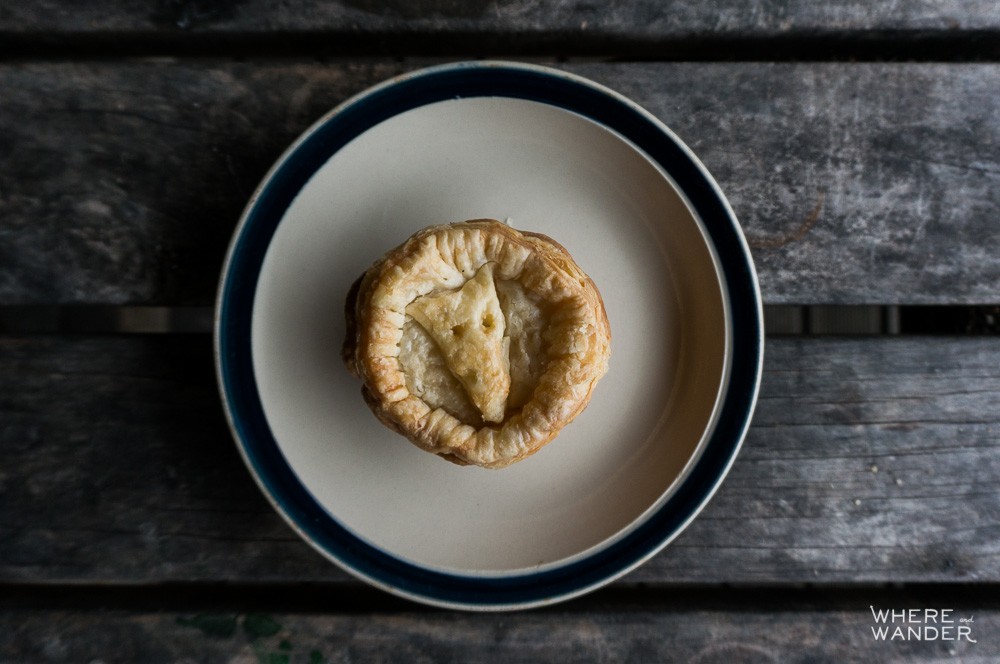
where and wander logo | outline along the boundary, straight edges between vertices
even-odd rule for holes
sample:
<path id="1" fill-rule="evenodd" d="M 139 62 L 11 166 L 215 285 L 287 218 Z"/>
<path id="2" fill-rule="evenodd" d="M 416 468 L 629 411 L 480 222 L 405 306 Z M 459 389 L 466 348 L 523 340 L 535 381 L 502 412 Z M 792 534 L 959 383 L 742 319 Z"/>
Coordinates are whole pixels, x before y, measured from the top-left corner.
<path id="1" fill-rule="evenodd" d="M 875 623 L 871 628 L 876 641 L 964 641 L 978 643 L 973 634 L 974 616 L 955 618 L 953 609 L 880 609 L 870 606 Z"/>

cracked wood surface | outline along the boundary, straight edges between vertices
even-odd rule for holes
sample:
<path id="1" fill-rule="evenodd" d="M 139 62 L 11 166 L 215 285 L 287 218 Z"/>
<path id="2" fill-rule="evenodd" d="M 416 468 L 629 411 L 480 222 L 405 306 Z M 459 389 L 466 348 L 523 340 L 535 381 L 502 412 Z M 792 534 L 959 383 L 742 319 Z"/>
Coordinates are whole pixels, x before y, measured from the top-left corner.
<path id="1" fill-rule="evenodd" d="M 274 513 L 242 464 L 220 410 L 208 336 L 4 336 L 0 345 L 0 661 L 103 662 L 580 661 L 724 663 L 997 661 L 1000 570 L 1000 341 L 995 338 L 769 338 L 760 403 L 745 445 L 723 486 L 698 519 L 668 548 L 606 590 L 555 608 L 505 616 L 428 611 L 364 586 L 315 553 Z M 426 63 L 413 56 L 504 54 L 726 60 L 732 62 L 570 62 L 556 65 L 625 93 L 673 128 L 717 177 L 747 232 L 768 304 L 995 304 L 1000 274 L 1000 64 L 1000 12 L 993 0 L 683 2 L 558 0 L 172 0 L 162 2 L 41 0 L 0 6 L 0 302 L 0 304 L 204 305 L 212 303 L 222 257 L 241 209 L 274 159 L 320 115 L 363 88 Z M 978 641 L 876 642 L 869 603 L 882 608 L 953 608 L 959 617 L 974 616 Z M 857 63 L 859 59 L 922 60 L 926 63 Z M 154 54 L 202 57 L 127 59 Z"/>
<path id="2" fill-rule="evenodd" d="M 1000 338 L 909 338 L 833 339 L 801 338 L 769 341 L 760 401 L 749 435 L 732 471 L 706 509 L 672 545 L 617 583 L 623 588 L 639 584 L 800 583 L 839 584 L 1000 582 L 1000 371 L 997 366 Z M 7 337 L 0 341 L 0 453 L 0 583 L 355 583 L 299 539 L 272 510 L 244 468 L 224 422 L 214 380 L 208 336 Z"/>
<path id="3" fill-rule="evenodd" d="M 1000 240 L 995 221 L 1000 210 L 1000 66 L 989 64 L 587 64 L 559 65 L 614 88 L 638 101 L 685 139 L 719 181 L 748 234 L 767 304 L 993 303 L 1000 276 Z M 11 157 L 0 162 L 0 304 L 211 304 L 222 258 L 239 214 L 262 175 L 292 140 L 325 112 L 357 91 L 417 65 L 383 62 L 318 64 L 301 62 L 94 62 L 84 63 L 9 63 L 0 65 L 0 153 Z"/>
<path id="4" fill-rule="evenodd" d="M 855 606 L 822 612 L 774 607 L 753 613 L 723 608 L 703 610 L 680 607 L 629 607 L 619 610 L 575 611 L 553 610 L 507 615 L 402 612 L 319 615 L 180 611 L 106 611 L 90 613 L 52 610 L 0 612 L 0 653 L 16 653 L 26 661 L 177 662 L 259 662 L 313 664 L 333 662 L 493 662 L 521 661 L 589 664 L 593 662 L 719 664 L 871 663 L 907 661 L 916 664 L 947 661 L 993 663 L 1000 649 L 990 636 L 1000 630 L 1000 611 L 951 604 L 949 640 L 876 640 L 872 630 L 875 622 L 863 596 Z M 964 638 L 955 639 L 959 627 L 966 629 Z"/>
<path id="5" fill-rule="evenodd" d="M 174 0 L 169 2 L 40 0 L 32 3 L 11 3 L 0 11 L 0 34 L 53 36 L 63 34 L 166 35 L 178 40 L 198 34 L 294 35 L 330 32 L 362 35 L 432 33 L 436 36 L 460 34 L 503 35 L 507 33 L 570 35 L 579 39 L 591 34 L 620 36 L 635 40 L 727 35 L 746 37 L 771 37 L 790 34 L 877 33 L 945 32 L 959 35 L 1000 27 L 1000 14 L 991 0 L 912 0 L 903 4 L 889 0 L 835 0 L 821 4 L 804 0 L 722 0 L 710 4 L 681 0 L 637 0 L 600 3 L 584 0 L 333 0 L 287 0 L 279 5 L 262 0 Z"/>

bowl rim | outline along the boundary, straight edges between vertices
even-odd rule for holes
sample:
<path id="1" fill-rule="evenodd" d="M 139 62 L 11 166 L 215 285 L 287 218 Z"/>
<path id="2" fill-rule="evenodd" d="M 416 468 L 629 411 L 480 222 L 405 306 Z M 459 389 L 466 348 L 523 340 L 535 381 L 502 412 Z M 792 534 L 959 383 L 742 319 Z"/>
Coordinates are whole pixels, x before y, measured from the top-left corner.
<path id="1" fill-rule="evenodd" d="M 439 607 L 469 610 L 513 610 L 543 606 L 588 593 L 630 572 L 668 545 L 703 509 L 725 478 L 743 443 L 759 393 L 763 359 L 763 311 L 758 280 L 744 234 L 721 189 L 695 154 L 661 121 L 626 96 L 578 75 L 541 65 L 496 61 L 475 61 L 440 65 L 398 75 L 359 93 L 324 115 L 293 142 L 266 174 L 250 198 L 235 229 L 222 268 L 216 300 L 213 345 L 218 387 L 228 424 L 243 461 L 270 504 L 307 543 L 348 573 L 395 595 Z M 583 116 L 628 140 L 670 178 L 698 220 L 717 255 L 731 341 L 728 373 L 714 425 L 696 460 L 672 495 L 638 525 L 608 546 L 560 567 L 509 576 L 480 576 L 433 570 L 401 559 L 360 539 L 335 520 L 306 490 L 283 457 L 264 416 L 254 378 L 249 335 L 257 278 L 272 235 L 292 200 L 317 169 L 349 141 L 388 118 L 423 105 L 463 97 L 510 97 L 548 104 Z"/>

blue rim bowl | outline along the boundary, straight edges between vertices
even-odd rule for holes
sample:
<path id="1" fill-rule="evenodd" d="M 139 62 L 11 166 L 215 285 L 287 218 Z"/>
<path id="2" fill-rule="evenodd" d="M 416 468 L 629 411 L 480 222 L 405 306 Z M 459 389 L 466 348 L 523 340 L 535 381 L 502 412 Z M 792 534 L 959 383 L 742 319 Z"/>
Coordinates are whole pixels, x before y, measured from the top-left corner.
<path id="1" fill-rule="evenodd" d="M 581 77 L 550 68 L 516 63 L 473 62 L 439 66 L 403 75 L 372 88 L 341 104 L 306 131 L 273 166 L 249 201 L 236 230 L 225 261 L 217 299 L 215 326 L 215 361 L 222 400 L 232 432 L 248 468 L 274 507 L 307 542 L 348 572 L 389 592 L 431 605 L 472 610 L 508 610 L 542 606 L 581 595 L 624 575 L 665 547 L 688 525 L 713 495 L 733 463 L 747 431 L 758 394 L 763 358 L 763 330 L 760 292 L 749 249 L 734 213 L 714 179 L 688 147 L 655 117 L 624 96 Z M 582 115 L 615 131 L 638 147 L 673 179 L 699 218 L 718 256 L 730 314 L 731 364 L 717 423 L 696 463 L 671 498 L 624 537 L 590 555 L 554 569 L 502 577 L 468 576 L 423 568 L 370 545 L 343 527 L 311 496 L 285 460 L 265 418 L 253 371 L 250 332 L 256 282 L 270 241 L 288 206 L 317 169 L 348 142 L 388 118 L 424 105 L 452 98 L 507 97 L 544 103 Z"/>

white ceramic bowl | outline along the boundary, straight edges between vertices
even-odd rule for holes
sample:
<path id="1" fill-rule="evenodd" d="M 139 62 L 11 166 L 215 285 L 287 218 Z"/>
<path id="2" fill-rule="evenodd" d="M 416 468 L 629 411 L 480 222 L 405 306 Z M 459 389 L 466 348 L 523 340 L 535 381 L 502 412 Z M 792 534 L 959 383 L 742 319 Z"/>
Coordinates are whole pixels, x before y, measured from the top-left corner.
<path id="1" fill-rule="evenodd" d="M 702 508 L 724 477 L 743 439 L 755 403 L 762 356 L 761 300 L 746 242 L 726 200 L 701 163 L 668 129 L 629 100 L 592 82 L 552 69 L 509 63 L 467 63 L 423 70 L 382 84 L 341 105 L 313 126 L 281 158 L 255 193 L 235 234 L 220 284 L 216 331 L 217 369 L 226 410 L 241 452 L 266 496 L 303 538 L 344 569 L 386 590 L 426 603 L 468 609 L 508 609 L 535 606 L 576 596 L 621 576 L 669 543 Z M 612 329 L 611 369 L 598 385 L 588 408 L 535 456 L 500 471 L 455 466 L 425 453 L 378 423 L 361 400 L 359 383 L 342 367 L 338 352 L 344 336 L 343 303 L 350 284 L 379 256 L 424 226 L 484 217 L 505 219 L 516 228 L 546 233 L 564 245 L 602 291 Z"/>

